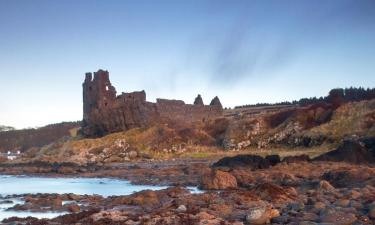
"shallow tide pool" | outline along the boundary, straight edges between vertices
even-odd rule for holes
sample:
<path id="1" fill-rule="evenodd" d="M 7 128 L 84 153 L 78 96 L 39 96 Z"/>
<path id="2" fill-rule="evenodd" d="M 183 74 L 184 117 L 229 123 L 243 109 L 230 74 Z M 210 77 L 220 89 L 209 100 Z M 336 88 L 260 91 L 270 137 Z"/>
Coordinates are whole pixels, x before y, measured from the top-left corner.
<path id="1" fill-rule="evenodd" d="M 105 196 L 105 197 L 113 195 L 127 195 L 136 192 L 148 189 L 151 190 L 158 190 L 166 188 L 168 187 L 164 186 L 136 185 L 131 184 L 129 181 L 116 179 L 104 178 L 60 178 L 38 177 L 16 176 L 8 176 L 0 175 L 0 195 L 4 196 L 8 195 L 19 194 L 53 193 L 61 194 L 72 193 L 82 195 L 86 194 L 91 195 L 95 194 Z"/>
<path id="2" fill-rule="evenodd" d="M 158 190 L 167 188 L 167 186 L 134 185 L 128 181 L 124 180 L 105 178 L 59 178 L 39 177 L 17 176 L 12 176 L 0 175 L 0 197 L 16 194 L 18 195 L 23 194 L 50 193 L 55 193 L 59 194 L 72 193 L 82 195 L 86 194 L 89 195 L 101 195 L 105 197 L 115 195 L 127 195 L 136 192 L 148 189 L 149 190 Z M 7 208 L 19 203 L 19 199 L 13 199 L 13 204 L 0 204 L 0 220 L 14 216 L 22 217 L 33 216 L 39 218 L 52 218 L 64 214 L 64 212 L 57 212 L 39 213 L 23 211 L 6 211 Z M 196 192 L 196 189 L 192 188 L 192 192 Z"/>

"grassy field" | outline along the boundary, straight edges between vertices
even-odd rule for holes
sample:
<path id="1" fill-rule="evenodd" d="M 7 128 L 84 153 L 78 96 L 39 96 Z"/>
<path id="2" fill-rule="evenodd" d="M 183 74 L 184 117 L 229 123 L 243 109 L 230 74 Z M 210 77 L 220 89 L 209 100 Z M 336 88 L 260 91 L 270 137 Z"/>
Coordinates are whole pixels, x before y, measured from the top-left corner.
<path id="1" fill-rule="evenodd" d="M 241 154 L 250 154 L 262 156 L 264 157 L 268 155 L 278 155 L 282 158 L 289 156 L 294 156 L 306 154 L 311 157 L 309 158 L 314 158 L 320 155 L 333 150 L 338 146 L 332 145 L 322 145 L 322 146 L 307 148 L 268 148 L 262 149 L 254 148 L 250 148 L 238 151 L 227 151 L 220 149 L 201 149 L 196 151 L 192 151 L 181 154 L 179 157 L 184 158 L 218 158 L 228 156 L 233 156 Z"/>

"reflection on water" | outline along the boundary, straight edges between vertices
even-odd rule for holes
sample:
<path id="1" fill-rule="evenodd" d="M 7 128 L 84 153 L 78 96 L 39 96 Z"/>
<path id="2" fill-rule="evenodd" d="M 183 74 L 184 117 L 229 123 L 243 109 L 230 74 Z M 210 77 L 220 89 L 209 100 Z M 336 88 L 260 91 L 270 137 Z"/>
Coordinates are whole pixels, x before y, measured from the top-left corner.
<path id="1" fill-rule="evenodd" d="M 65 212 L 44 212 L 12 211 L 4 211 L 7 209 L 23 202 L 15 198 L 10 199 L 4 197 L 9 195 L 18 194 L 55 193 L 59 194 L 72 193 L 82 195 L 86 194 L 91 195 L 95 194 L 104 196 L 121 195 L 127 195 L 136 192 L 148 189 L 151 190 L 158 190 L 166 188 L 166 186 L 133 185 L 128 181 L 105 178 L 46 178 L 38 177 L 16 176 L 8 176 L 0 175 L 0 197 L 3 196 L 0 200 L 0 222 L 5 218 L 16 216 L 19 217 L 25 217 L 32 216 L 38 218 L 53 218 L 57 216 L 65 214 Z M 5 200 L 11 200 L 13 203 L 1 202 Z"/>

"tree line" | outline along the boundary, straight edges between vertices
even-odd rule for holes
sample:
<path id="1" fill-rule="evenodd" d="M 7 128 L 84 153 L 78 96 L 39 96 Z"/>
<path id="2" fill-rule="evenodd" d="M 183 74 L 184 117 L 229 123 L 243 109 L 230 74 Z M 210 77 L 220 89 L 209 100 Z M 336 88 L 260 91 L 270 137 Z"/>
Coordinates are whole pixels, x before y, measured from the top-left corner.
<path id="1" fill-rule="evenodd" d="M 317 98 L 319 97 L 302 98 L 299 100 L 290 101 L 286 101 L 274 103 L 264 103 L 250 104 L 239 106 L 234 107 L 237 108 L 241 108 L 256 107 L 269 106 L 290 105 L 303 106 L 320 103 L 329 103 L 335 105 L 333 106 L 338 106 L 344 103 L 349 102 L 366 100 L 370 100 L 375 98 L 375 88 L 368 88 L 366 89 L 362 87 L 351 87 L 349 88 L 336 88 L 331 90 L 327 96 Z"/>

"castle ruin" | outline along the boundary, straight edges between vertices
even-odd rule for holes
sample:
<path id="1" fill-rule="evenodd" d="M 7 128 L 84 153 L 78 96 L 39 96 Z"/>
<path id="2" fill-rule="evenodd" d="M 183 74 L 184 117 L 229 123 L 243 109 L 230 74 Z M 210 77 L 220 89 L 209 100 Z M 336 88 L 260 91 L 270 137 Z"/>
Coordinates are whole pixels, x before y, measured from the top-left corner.
<path id="1" fill-rule="evenodd" d="M 83 121 L 82 130 L 84 135 L 94 137 L 102 136 L 110 133 L 128 130 L 132 128 L 148 126 L 153 123 L 176 121 L 190 123 L 209 120 L 223 115 L 223 109 L 218 97 L 214 98 L 209 105 L 204 105 L 200 95 L 195 99 L 194 104 L 185 104 L 184 101 L 179 100 L 157 99 L 156 103 L 146 101 L 146 95 L 145 91 L 134 92 L 130 93 L 123 93 L 117 96 L 115 87 L 110 83 L 108 71 L 99 70 L 92 75 L 92 73 L 86 73 L 86 77 L 83 86 Z"/>

